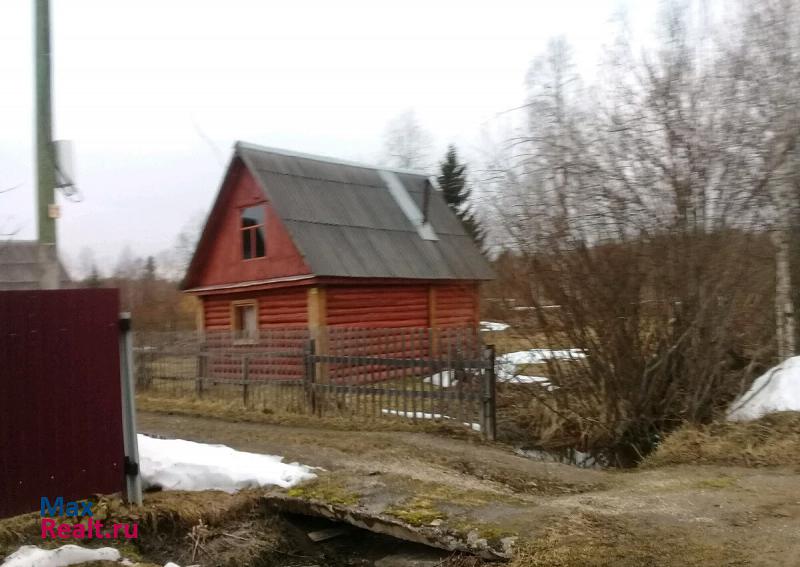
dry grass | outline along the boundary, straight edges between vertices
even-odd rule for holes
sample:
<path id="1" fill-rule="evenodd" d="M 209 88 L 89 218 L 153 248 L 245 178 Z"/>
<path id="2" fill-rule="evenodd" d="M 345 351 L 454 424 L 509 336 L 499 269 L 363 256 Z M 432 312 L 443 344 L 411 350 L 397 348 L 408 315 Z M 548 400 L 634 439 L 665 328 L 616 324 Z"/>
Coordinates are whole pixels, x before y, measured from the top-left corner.
<path id="1" fill-rule="evenodd" d="M 232 495 L 217 491 L 191 492 L 158 492 L 145 494 L 144 502 L 141 507 L 127 505 L 115 496 L 93 498 L 93 519 L 105 523 L 138 523 L 139 537 L 136 541 L 106 539 L 104 545 L 116 546 L 123 557 L 136 561 L 136 565 L 148 565 L 142 556 L 163 555 L 170 557 L 186 548 L 186 534 L 199 524 L 215 528 L 228 530 L 230 525 L 245 521 L 257 507 L 263 491 L 245 490 Z M 45 547 L 56 547 L 63 545 L 63 541 L 42 541 L 40 533 L 41 517 L 37 512 L 0 520 L 0 558 L 14 551 L 22 545 L 37 545 Z"/>
<path id="2" fill-rule="evenodd" d="M 365 430 L 374 431 L 396 431 L 437 433 L 459 438 L 475 438 L 474 433 L 457 423 L 438 422 L 431 420 L 420 420 L 415 423 L 401 418 L 383 417 L 373 420 L 344 417 L 317 417 L 305 415 L 266 413 L 253 408 L 244 408 L 240 402 L 233 401 L 206 400 L 193 398 L 158 397 L 140 393 L 137 397 L 138 410 L 143 411 L 214 418 L 237 422 L 247 422 L 300 427 L 311 427 L 347 431 Z"/>
<path id="3" fill-rule="evenodd" d="M 584 513 L 561 518 L 555 524 L 548 527 L 534 540 L 520 545 L 508 567 L 637 567 L 648 566 L 671 567 L 745 565 L 737 556 L 736 551 L 725 545 L 704 540 L 702 536 L 682 530 L 660 526 L 646 526 L 639 522 L 635 523 L 616 517 Z"/>
<path id="4" fill-rule="evenodd" d="M 110 496 L 91 499 L 94 503 L 92 507 L 93 519 L 107 524 L 111 522 L 123 523 L 136 522 L 141 530 L 160 531 L 167 529 L 186 529 L 197 524 L 202 519 L 207 525 L 218 525 L 247 513 L 258 503 L 263 492 L 251 490 L 244 490 L 233 494 L 228 494 L 220 491 L 180 492 L 175 491 L 146 493 L 143 505 L 139 507 L 125 504 L 118 497 Z M 35 512 L 0 520 L 0 549 L 4 546 L 41 542 L 40 532 L 41 518 L 39 513 Z"/>
<path id="5" fill-rule="evenodd" d="M 754 467 L 767 466 L 796 466 L 800 461 L 800 412 L 782 412 L 769 415 L 755 421 L 742 423 L 717 422 L 706 426 L 685 426 L 667 437 L 654 453 L 645 460 L 644 465 L 649 467 L 682 464 L 703 464 L 730 465 Z"/>

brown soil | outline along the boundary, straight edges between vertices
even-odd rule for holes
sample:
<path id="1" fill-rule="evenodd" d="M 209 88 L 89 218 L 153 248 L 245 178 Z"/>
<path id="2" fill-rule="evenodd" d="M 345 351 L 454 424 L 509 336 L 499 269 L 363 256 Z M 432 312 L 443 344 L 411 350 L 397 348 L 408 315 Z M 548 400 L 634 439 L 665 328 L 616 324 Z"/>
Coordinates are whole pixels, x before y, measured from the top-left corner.
<path id="1" fill-rule="evenodd" d="M 516 455 L 507 447 L 487 445 L 475 439 L 457 439 L 421 433 L 374 431 L 350 431 L 268 424 L 228 422 L 219 419 L 141 412 L 138 426 L 142 432 L 206 442 L 223 443 L 242 450 L 283 455 L 286 459 L 324 468 L 316 482 L 290 490 L 287 498 L 326 502 L 344 509 L 395 518 L 424 530 L 459 534 L 470 540 L 483 540 L 498 550 L 509 535 L 517 538 L 514 567 L 541 565 L 792 565 L 800 555 L 800 477 L 792 467 L 749 468 L 713 465 L 700 466 L 678 465 L 628 472 L 587 470 L 554 463 L 535 462 Z"/>

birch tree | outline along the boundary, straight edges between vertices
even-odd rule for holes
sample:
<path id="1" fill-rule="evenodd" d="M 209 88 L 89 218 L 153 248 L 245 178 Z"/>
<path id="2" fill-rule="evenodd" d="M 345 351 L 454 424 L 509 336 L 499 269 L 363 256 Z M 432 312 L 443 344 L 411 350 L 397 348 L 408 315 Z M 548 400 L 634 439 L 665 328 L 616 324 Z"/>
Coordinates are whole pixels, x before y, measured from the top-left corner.
<path id="1" fill-rule="evenodd" d="M 384 145 L 385 159 L 388 165 L 404 169 L 426 169 L 430 164 L 430 154 L 432 143 L 430 134 L 421 126 L 413 110 L 407 110 L 395 117 L 387 126 L 384 136 Z"/>

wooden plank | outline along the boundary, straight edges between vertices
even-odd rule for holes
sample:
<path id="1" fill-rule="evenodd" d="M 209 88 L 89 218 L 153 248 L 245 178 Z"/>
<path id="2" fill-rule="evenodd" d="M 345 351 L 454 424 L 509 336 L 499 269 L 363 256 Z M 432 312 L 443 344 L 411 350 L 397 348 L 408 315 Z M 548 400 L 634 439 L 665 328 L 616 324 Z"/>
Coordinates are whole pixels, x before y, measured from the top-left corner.
<path id="1" fill-rule="evenodd" d="M 351 532 L 353 530 L 343 527 L 335 527 L 306 533 L 308 538 L 315 543 L 326 541 Z"/>
<path id="2" fill-rule="evenodd" d="M 249 387 L 250 383 L 249 374 L 249 357 L 246 356 L 242 358 L 242 386 L 243 404 L 246 409 L 249 405 Z"/>
<path id="3" fill-rule="evenodd" d="M 315 340 L 316 353 L 325 355 L 329 352 L 328 339 L 326 328 L 327 320 L 326 316 L 327 310 L 327 304 L 326 300 L 327 294 L 325 287 L 320 286 L 309 287 L 307 294 L 308 323 L 312 338 Z M 316 372 L 316 377 L 317 381 L 324 382 L 328 380 L 328 361 L 316 360 L 317 367 Z"/>
<path id="4" fill-rule="evenodd" d="M 429 308 L 428 325 L 429 329 L 433 331 L 432 336 L 432 346 L 435 351 L 438 347 L 438 334 L 436 331 L 438 327 L 437 312 L 437 289 L 435 285 L 430 285 L 428 291 L 428 304 Z"/>

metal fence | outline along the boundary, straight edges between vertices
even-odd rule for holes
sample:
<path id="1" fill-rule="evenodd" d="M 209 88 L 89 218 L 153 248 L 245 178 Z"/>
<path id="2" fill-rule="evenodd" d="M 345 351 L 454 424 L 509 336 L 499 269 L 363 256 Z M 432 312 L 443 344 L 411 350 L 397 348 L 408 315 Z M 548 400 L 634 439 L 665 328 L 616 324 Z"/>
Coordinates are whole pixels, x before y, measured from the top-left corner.
<path id="1" fill-rule="evenodd" d="M 265 330 L 245 335 L 228 332 L 139 334 L 136 347 L 138 392 L 150 395 L 227 401 L 268 413 L 283 413 L 362 420 L 407 420 L 418 423 L 441 422 L 465 427 L 494 439 L 495 423 L 494 348 L 483 344 L 476 329 L 435 329 L 421 328 L 387 329 L 341 328 L 336 327 L 310 332 L 306 329 Z"/>
<path id="2" fill-rule="evenodd" d="M 118 289 L 74 289 L 41 291 L 0 291 L 0 518 L 38 510 L 41 496 L 62 496 L 67 500 L 86 498 L 91 494 L 119 492 L 125 489 L 125 463 L 120 372 L 120 345 Z"/>

